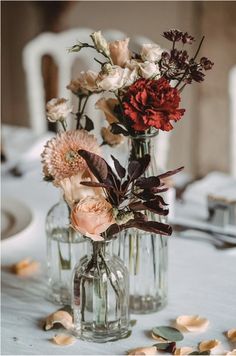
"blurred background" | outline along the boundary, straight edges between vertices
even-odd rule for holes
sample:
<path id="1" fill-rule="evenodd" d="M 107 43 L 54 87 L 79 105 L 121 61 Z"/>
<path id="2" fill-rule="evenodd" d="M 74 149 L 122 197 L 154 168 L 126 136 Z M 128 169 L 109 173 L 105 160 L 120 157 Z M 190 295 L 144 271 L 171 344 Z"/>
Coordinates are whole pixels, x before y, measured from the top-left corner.
<path id="1" fill-rule="evenodd" d="M 233 99 L 235 94 L 236 42 L 236 2 L 230 1 L 166 1 L 118 1 L 2 1 L 2 124 L 30 127 L 29 98 L 27 93 L 26 78 L 22 57 L 23 48 L 31 41 L 43 32 L 59 32 L 74 28 L 80 28 L 85 27 L 94 30 L 106 30 L 115 29 L 123 32 L 130 37 L 139 35 L 144 36 L 164 47 L 168 47 L 169 43 L 161 36 L 162 32 L 172 28 L 177 28 L 190 33 L 196 38 L 195 49 L 204 34 L 205 40 L 200 55 L 210 58 L 215 64 L 212 70 L 207 73 L 205 81 L 200 84 L 196 83 L 186 88 L 183 97 L 182 107 L 186 108 L 186 113 L 184 117 L 175 127 L 172 133 L 168 166 L 173 168 L 179 165 L 184 165 L 187 173 L 196 178 L 201 177 L 212 171 L 231 173 L 235 170 L 236 160 L 235 146 L 236 142 L 236 120 Z M 57 66 L 49 55 L 44 55 L 42 62 L 42 74 L 44 79 L 45 101 L 57 96 L 58 72 Z M 78 38 L 74 38 L 74 43 L 68 43 L 63 50 L 64 56 L 68 56 L 66 49 L 75 43 Z M 76 77 L 75 69 L 72 76 Z M 34 84 L 37 86 L 37 77 Z"/>

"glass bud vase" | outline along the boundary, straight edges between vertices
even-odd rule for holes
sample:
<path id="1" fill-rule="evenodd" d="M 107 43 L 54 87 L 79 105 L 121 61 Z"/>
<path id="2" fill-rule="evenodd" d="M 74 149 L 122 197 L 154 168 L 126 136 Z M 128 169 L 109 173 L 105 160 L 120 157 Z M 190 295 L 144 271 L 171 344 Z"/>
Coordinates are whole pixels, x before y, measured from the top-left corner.
<path id="1" fill-rule="evenodd" d="M 86 254 L 86 242 L 82 235 L 74 231 L 70 226 L 70 209 L 64 199 L 62 199 L 50 209 L 47 215 L 46 220 L 47 248 L 48 283 L 49 287 L 47 298 L 53 302 L 65 305 L 71 305 L 71 285 L 72 273 L 76 263 L 81 258 Z"/>
<path id="2" fill-rule="evenodd" d="M 73 298 L 72 305 L 74 313 L 74 319 L 75 331 L 79 338 L 89 341 L 100 342 L 102 343 L 117 340 L 125 337 L 129 330 L 129 279 L 127 269 L 119 258 L 110 254 L 111 243 L 107 242 L 96 242 L 92 241 L 88 243 L 89 250 L 88 253 L 79 263 L 75 268 L 73 276 Z"/>
<path id="3" fill-rule="evenodd" d="M 167 237 L 147 232 L 133 228 L 122 232 L 117 242 L 113 242 L 113 253 L 118 255 L 123 260 L 129 271 L 130 281 L 130 312 L 140 314 L 153 313 L 163 308 L 167 302 L 167 266 L 168 254 Z M 153 176 L 158 174 L 157 164 L 155 159 L 156 155 L 153 151 L 153 141 L 158 132 L 150 134 L 142 135 L 130 139 L 130 159 L 140 158 L 146 154 L 151 155 L 151 161 L 149 166 L 145 173 L 145 177 Z M 150 212 L 146 211 L 149 220 L 166 223 L 166 217 L 161 217 Z"/>

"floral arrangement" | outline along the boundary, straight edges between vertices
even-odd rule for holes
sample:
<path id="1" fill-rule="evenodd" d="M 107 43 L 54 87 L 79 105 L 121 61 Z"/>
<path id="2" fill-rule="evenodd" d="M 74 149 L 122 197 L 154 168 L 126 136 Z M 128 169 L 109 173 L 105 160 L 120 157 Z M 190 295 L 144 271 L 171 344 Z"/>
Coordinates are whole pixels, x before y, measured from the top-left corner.
<path id="1" fill-rule="evenodd" d="M 184 46 L 190 45 L 194 42 L 194 38 L 186 32 L 182 32 L 178 30 L 170 30 L 163 33 L 164 37 L 172 43 L 171 50 L 163 50 L 158 44 L 144 44 L 138 54 L 129 49 L 129 38 L 108 43 L 100 31 L 91 34 L 92 44 L 79 42 L 71 48 L 69 52 L 78 52 L 85 48 L 93 48 L 98 54 L 103 56 L 103 60 L 95 59 L 101 66 L 100 71 L 96 73 L 91 71 L 81 73 L 76 81 L 72 81 L 68 87 L 82 100 L 86 95 L 86 101 L 92 93 L 107 92 L 113 95 L 108 98 L 102 98 L 97 101 L 96 107 L 104 112 L 109 126 L 102 129 L 102 135 L 105 143 L 111 143 L 113 135 L 127 135 L 134 136 L 155 129 L 169 131 L 173 129 L 173 122 L 180 121 L 186 109 L 180 108 L 181 93 L 185 86 L 194 82 L 204 81 L 205 71 L 212 69 L 213 62 L 205 57 L 197 58 L 204 39 L 203 37 L 194 56 L 190 56 Z M 182 49 L 177 49 L 180 44 Z"/>

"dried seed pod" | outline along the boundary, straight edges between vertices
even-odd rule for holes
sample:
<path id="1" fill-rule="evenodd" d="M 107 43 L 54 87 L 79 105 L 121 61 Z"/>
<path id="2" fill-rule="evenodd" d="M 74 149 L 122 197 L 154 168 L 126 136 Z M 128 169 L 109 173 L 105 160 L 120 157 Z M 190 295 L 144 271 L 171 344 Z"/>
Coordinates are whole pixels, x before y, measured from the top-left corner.
<path id="1" fill-rule="evenodd" d="M 73 323 L 72 316 L 71 314 L 64 310 L 59 310 L 54 313 L 51 314 L 47 317 L 44 329 L 47 331 L 53 328 L 55 324 L 59 324 L 63 326 L 66 329 L 70 329 L 73 327 Z"/>
<path id="2" fill-rule="evenodd" d="M 30 276 L 38 272 L 39 270 L 40 265 L 39 262 L 31 260 L 30 258 L 26 258 L 13 265 L 13 269 L 12 269 L 14 273 L 20 276 Z"/>
<path id="3" fill-rule="evenodd" d="M 63 346 L 70 345 L 74 343 L 75 343 L 76 339 L 74 336 L 63 334 L 57 334 L 59 335 L 55 335 L 52 340 L 54 340 L 52 341 L 58 345 Z"/>
<path id="4" fill-rule="evenodd" d="M 226 335 L 228 339 L 232 342 L 236 342 L 236 329 L 231 329 L 227 331 Z"/>
<path id="5" fill-rule="evenodd" d="M 197 332 L 201 332 L 206 330 L 209 325 L 209 320 L 205 318 L 201 317 L 197 315 L 181 315 L 183 316 L 179 316 L 176 320 L 176 324 L 182 331 Z"/>
<path id="6" fill-rule="evenodd" d="M 204 341 L 201 342 L 198 347 L 201 352 L 214 349 L 218 347 L 221 343 L 219 340 L 213 339 L 212 340 L 208 340 Z"/>

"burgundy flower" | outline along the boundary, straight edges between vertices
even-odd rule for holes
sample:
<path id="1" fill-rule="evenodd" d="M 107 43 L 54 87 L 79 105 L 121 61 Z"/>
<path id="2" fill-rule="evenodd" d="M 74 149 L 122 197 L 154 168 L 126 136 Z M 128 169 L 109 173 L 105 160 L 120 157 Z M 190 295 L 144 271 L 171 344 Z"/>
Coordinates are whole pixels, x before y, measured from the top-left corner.
<path id="1" fill-rule="evenodd" d="M 200 60 L 200 62 L 201 66 L 205 69 L 203 70 L 209 70 L 213 67 L 214 63 L 209 60 L 208 58 L 204 57 L 203 56 Z"/>
<path id="2" fill-rule="evenodd" d="M 132 85 L 129 88 L 122 100 L 123 111 L 126 119 L 130 120 L 133 129 L 137 131 L 144 131 L 149 128 L 152 127 L 165 131 L 169 131 L 173 129 L 171 122 L 180 120 L 186 109 L 179 109 L 180 95 L 177 89 L 172 87 L 166 79 L 162 78 L 158 80 L 147 80 L 142 78 L 138 80 Z"/>
<path id="3" fill-rule="evenodd" d="M 180 41 L 182 39 L 183 33 L 183 32 L 176 29 L 170 29 L 169 31 L 165 31 L 163 34 L 163 38 L 164 37 L 169 40 L 173 42 Z"/>

